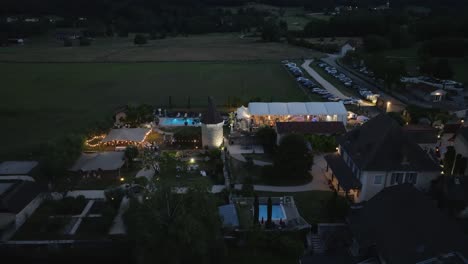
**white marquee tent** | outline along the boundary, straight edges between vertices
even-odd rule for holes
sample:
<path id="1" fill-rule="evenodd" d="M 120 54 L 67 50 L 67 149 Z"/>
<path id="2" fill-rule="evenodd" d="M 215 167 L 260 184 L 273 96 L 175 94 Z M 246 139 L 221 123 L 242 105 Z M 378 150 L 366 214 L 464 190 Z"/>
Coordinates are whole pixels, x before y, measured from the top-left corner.
<path id="1" fill-rule="evenodd" d="M 340 121 L 346 124 L 347 118 L 347 111 L 342 102 L 307 102 L 305 103 L 299 102 L 281 103 L 277 102 L 269 103 L 253 102 L 248 104 L 248 111 L 246 112 L 244 107 L 238 109 L 238 113 L 242 112 L 242 116 L 247 118 L 251 116 L 321 116 L 324 121 Z M 238 116 L 238 118 L 244 118 Z"/>

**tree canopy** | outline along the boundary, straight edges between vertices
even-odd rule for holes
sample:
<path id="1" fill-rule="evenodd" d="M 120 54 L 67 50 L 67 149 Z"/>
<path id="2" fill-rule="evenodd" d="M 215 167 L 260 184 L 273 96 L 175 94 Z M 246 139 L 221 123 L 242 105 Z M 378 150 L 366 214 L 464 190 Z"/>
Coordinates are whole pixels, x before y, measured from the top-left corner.
<path id="1" fill-rule="evenodd" d="M 298 134 L 291 134 L 282 138 L 276 154 L 274 158 L 274 166 L 277 171 L 283 175 L 288 177 L 299 178 L 303 178 L 308 172 L 313 163 L 313 156 L 310 152 L 307 146 L 307 143 L 303 136 Z"/>
<path id="2" fill-rule="evenodd" d="M 221 220 L 218 214 L 214 197 L 203 187 L 190 188 L 186 194 L 178 194 L 172 191 L 174 186 L 163 184 L 157 185 L 157 190 L 141 203 L 132 199 L 130 207 L 125 216 L 129 237 L 135 246 L 135 257 L 143 263 L 154 263 L 154 261 L 171 264 L 196 263 L 215 263 L 218 258 L 223 256 L 224 252 L 223 239 L 221 235 Z"/>

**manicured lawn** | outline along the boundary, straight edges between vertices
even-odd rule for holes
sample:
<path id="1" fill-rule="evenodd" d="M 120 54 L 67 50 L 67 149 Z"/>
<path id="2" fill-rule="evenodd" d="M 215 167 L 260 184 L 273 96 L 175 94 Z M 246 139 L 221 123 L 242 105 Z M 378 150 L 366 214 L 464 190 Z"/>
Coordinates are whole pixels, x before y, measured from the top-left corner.
<path id="1" fill-rule="evenodd" d="M 293 196 L 297 208 L 301 216 L 310 224 L 314 223 L 329 222 L 342 221 L 345 219 L 331 219 L 330 212 L 325 209 L 325 205 L 328 200 L 333 197 L 333 192 L 327 191 L 307 191 L 309 192 L 288 193 L 266 192 L 256 192 L 259 196 L 272 197 L 289 196 Z M 342 200 L 342 197 L 338 197 L 338 199 Z"/>
<path id="2" fill-rule="evenodd" d="M 285 177 L 276 177 L 272 175 L 264 175 L 263 171 L 263 167 L 255 165 L 249 167 L 246 162 L 242 162 L 235 159 L 231 157 L 230 164 L 231 174 L 235 183 L 244 183 L 246 179 L 251 178 L 254 184 L 261 185 L 286 186 L 294 186 L 306 184 L 312 180 L 312 176 L 308 173 L 301 178 L 287 177 L 290 175 L 281 175 Z"/>
<path id="3" fill-rule="evenodd" d="M 284 101 L 303 101 L 307 98 L 279 62 L 214 63 L 216 62 L 117 63 L 0 63 L 0 70 L 2 74 L 2 95 L 0 101 L 0 123 L 9 127 L 0 131 L 0 157 L 5 156 L 11 157 L 15 154 L 30 156 L 32 148 L 64 134 L 84 132 L 94 127 L 99 122 L 110 119 L 113 111 L 116 107 L 130 103 L 147 103 L 153 105 L 167 105 L 171 95 L 173 107 L 186 107 L 189 95 L 192 107 L 205 106 L 209 95 L 214 96 L 218 105 L 223 105 L 234 98 L 239 98 L 244 104 L 254 97 L 260 97 L 265 100 Z"/>

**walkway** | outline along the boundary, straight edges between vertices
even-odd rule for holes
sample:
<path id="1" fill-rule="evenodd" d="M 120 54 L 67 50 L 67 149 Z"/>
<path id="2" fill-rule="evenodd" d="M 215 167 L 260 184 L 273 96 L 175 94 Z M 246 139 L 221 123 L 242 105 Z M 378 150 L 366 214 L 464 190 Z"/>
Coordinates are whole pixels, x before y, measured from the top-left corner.
<path id="1" fill-rule="evenodd" d="M 83 218 L 86 217 L 89 211 L 93 205 L 95 201 L 96 200 L 91 200 L 90 199 L 81 213 L 81 214 L 72 218 L 77 218 L 77 219 L 73 224 L 73 221 L 72 220 L 73 225 L 68 233 L 68 235 L 74 235 L 78 229 L 81 224 Z"/>
<path id="2" fill-rule="evenodd" d="M 273 163 L 272 162 L 268 162 L 254 159 L 252 164 L 263 167 L 264 166 L 273 165 Z M 230 157 L 241 162 L 247 162 L 247 161 L 243 155 L 241 154 L 231 154 Z"/>
<path id="3" fill-rule="evenodd" d="M 336 96 L 341 99 L 345 99 L 349 98 L 349 97 L 345 95 L 329 82 L 323 78 L 320 74 L 310 67 L 310 63 L 314 62 L 313 61 L 312 59 L 308 59 L 300 66 L 314 79 L 325 89 L 332 94 Z"/>
<path id="4" fill-rule="evenodd" d="M 109 232 L 109 235 L 122 235 L 126 234 L 126 228 L 123 219 L 123 215 L 127 210 L 129 207 L 129 199 L 126 195 L 122 200 L 119 209 L 117 216 L 115 217 L 112 225 Z"/>

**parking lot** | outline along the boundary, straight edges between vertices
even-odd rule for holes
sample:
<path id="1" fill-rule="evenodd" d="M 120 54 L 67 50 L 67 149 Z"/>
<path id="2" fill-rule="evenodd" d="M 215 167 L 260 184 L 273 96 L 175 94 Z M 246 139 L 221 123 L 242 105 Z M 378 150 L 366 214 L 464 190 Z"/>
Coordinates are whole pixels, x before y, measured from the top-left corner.
<path id="1" fill-rule="evenodd" d="M 301 68 L 292 62 L 286 61 L 282 61 L 283 64 L 290 73 L 295 77 L 297 82 L 305 89 L 318 96 L 328 101 L 335 102 L 341 101 L 345 104 L 350 105 L 357 105 L 363 102 L 357 98 L 348 97 L 344 96 L 335 89 L 337 91 L 330 91 L 330 89 L 325 89 L 320 86 L 315 82 L 305 77 L 303 72 Z"/>

